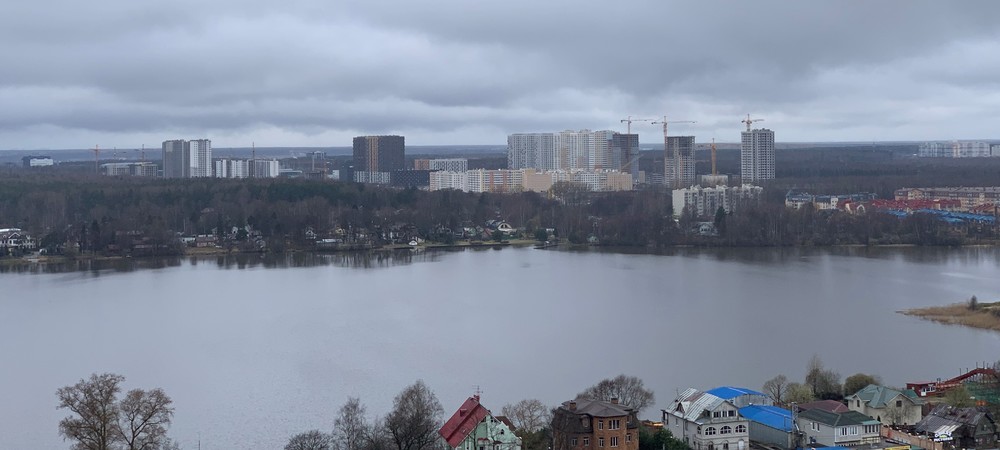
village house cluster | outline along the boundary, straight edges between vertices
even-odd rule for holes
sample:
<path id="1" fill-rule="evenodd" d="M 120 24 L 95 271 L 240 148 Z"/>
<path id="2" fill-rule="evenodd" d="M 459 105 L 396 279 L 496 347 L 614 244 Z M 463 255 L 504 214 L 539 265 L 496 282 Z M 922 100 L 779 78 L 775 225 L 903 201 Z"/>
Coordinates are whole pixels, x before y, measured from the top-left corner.
<path id="1" fill-rule="evenodd" d="M 639 431 L 667 430 L 674 438 L 693 450 L 746 450 L 752 448 L 769 450 L 813 449 L 825 447 L 832 449 L 940 450 L 997 448 L 998 426 L 981 399 L 975 407 L 954 407 L 941 402 L 940 395 L 951 389 L 994 380 L 996 375 L 993 369 L 978 368 L 949 380 L 908 384 L 905 390 L 870 384 L 841 400 L 821 400 L 798 404 L 778 404 L 767 394 L 742 387 L 724 386 L 703 390 L 689 388 L 679 393 L 671 403 L 660 411 L 661 422 L 640 421 L 634 408 L 622 404 L 615 398 L 605 401 L 579 397 L 562 403 L 551 412 L 551 450 L 639 450 Z M 521 450 L 521 442 L 511 421 L 504 416 L 493 416 L 476 395 L 465 401 L 440 430 L 441 437 L 455 450 Z"/>

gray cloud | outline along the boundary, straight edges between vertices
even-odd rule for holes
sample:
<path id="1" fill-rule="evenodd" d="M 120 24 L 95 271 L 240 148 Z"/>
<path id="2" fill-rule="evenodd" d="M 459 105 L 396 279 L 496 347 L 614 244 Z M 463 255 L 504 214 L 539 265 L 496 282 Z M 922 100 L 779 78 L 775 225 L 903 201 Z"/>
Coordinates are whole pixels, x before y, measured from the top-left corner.
<path id="1" fill-rule="evenodd" d="M 781 140 L 833 140 L 990 138 L 1000 115 L 1000 59 L 992 56 L 1000 52 L 1000 3 L 992 1 L 794 1 L 714 2 L 643 0 L 621 3 L 560 0 L 547 2 L 391 1 L 180 1 L 145 4 L 123 0 L 97 2 L 15 2 L 0 19 L 0 148 L 86 147 L 96 139 L 106 146 L 156 145 L 165 138 L 207 135 L 219 146 L 266 145 L 343 146 L 357 133 L 406 133 L 409 143 L 504 143 L 506 133 L 574 128 L 621 129 L 620 119 L 629 114 L 699 121 L 675 128 L 705 140 L 735 141 L 745 113 L 762 116 Z M 643 142 L 657 142 L 658 128 L 639 126 Z"/>

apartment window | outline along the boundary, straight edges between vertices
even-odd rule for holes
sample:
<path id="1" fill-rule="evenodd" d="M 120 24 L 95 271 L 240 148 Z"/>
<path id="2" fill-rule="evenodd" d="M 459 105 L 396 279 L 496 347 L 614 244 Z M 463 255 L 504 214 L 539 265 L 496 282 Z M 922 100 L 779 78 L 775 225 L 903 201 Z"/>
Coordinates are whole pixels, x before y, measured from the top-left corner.
<path id="1" fill-rule="evenodd" d="M 612 419 L 610 420 L 609 421 L 609 429 L 611 430 L 615 430 L 620 429 L 620 419 Z"/>
<path id="2" fill-rule="evenodd" d="M 732 429 L 729 425 L 721 427 L 720 432 L 720 434 L 730 434 L 732 431 Z"/>
<path id="3" fill-rule="evenodd" d="M 590 446 L 590 438 L 588 437 L 584 437 L 583 440 L 583 446 L 588 447 Z"/>
<path id="4" fill-rule="evenodd" d="M 707 427 L 704 434 L 707 435 L 715 435 L 716 433 L 716 428 L 714 427 Z"/>
<path id="5" fill-rule="evenodd" d="M 602 448 L 605 446 L 605 441 L 604 437 L 599 437 L 598 442 L 598 446 Z"/>
<path id="6" fill-rule="evenodd" d="M 610 438 L 610 446 L 613 447 L 618 447 L 618 438 L 617 436 L 613 436 L 611 437 Z"/>
<path id="7" fill-rule="evenodd" d="M 572 447 L 576 447 L 578 444 L 578 439 L 575 437 L 571 439 L 571 445 Z"/>
<path id="8" fill-rule="evenodd" d="M 745 433 L 746 431 L 746 426 L 744 425 L 737 425 L 736 428 L 736 433 Z"/>
<path id="9" fill-rule="evenodd" d="M 605 429 L 604 428 L 604 422 L 603 420 L 599 420 L 599 425 L 598 429 L 601 430 Z"/>

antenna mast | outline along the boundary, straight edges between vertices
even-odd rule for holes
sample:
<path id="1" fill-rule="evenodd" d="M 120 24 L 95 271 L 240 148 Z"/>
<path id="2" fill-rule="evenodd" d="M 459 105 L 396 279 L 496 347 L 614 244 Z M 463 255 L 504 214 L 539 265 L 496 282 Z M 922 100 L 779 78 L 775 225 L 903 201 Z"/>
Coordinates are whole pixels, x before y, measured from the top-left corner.
<path id="1" fill-rule="evenodd" d="M 711 157 L 712 173 L 713 177 L 717 175 L 717 168 L 716 163 L 717 159 L 716 154 L 716 147 L 715 140 L 713 137 L 711 145 Z"/>

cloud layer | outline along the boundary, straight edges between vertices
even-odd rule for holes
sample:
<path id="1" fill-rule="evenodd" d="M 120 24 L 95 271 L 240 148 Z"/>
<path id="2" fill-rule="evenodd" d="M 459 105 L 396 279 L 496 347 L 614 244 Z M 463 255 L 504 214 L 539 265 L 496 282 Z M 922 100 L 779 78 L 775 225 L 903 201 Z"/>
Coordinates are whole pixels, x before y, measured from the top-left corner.
<path id="1" fill-rule="evenodd" d="M 463 0 L 409 1 L 286 1 L 234 0 L 153 2 L 56 0 L 10 4 L 0 19 L 0 148 L 137 147 L 172 138 L 210 137 L 216 146 L 279 145 L 344 146 L 357 134 L 400 133 L 412 144 L 503 144 L 507 133 L 572 129 L 624 129 L 619 120 L 628 115 L 699 121 L 675 127 L 677 133 L 694 134 L 701 140 L 736 141 L 745 113 L 763 118 L 781 141 L 842 141 L 995 138 L 1000 113 L 1000 3 L 993 1 L 783 1 L 725 2 L 642 0 L 620 3 L 569 0 L 481 2 Z M 658 128 L 639 125 L 642 142 L 658 142 Z"/>

